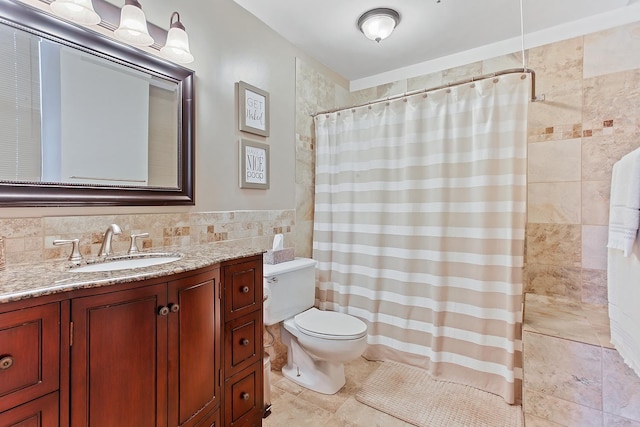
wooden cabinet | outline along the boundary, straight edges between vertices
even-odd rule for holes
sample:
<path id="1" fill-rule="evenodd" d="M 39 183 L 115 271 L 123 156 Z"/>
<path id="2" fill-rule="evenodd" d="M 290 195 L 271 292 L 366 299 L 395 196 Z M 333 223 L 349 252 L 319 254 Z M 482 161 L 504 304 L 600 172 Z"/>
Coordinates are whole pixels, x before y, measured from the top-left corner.
<path id="1" fill-rule="evenodd" d="M 220 363 L 220 340 L 218 283 L 219 269 L 209 271 L 163 284 L 71 299 L 71 318 L 73 333 L 71 352 L 71 427 L 91 426 L 95 427 L 120 425 L 125 418 L 128 424 L 139 427 L 174 426 L 194 426 L 216 406 L 220 397 L 218 382 Z"/>
<path id="2" fill-rule="evenodd" d="M 59 425 L 59 400 L 57 391 L 31 401 L 22 405 L 7 411 L 0 413 L 0 426 L 7 427 L 53 427 Z"/>
<path id="3" fill-rule="evenodd" d="M 0 425 L 18 425 L 18 421 L 24 420 L 26 426 L 53 426 L 50 421 L 57 418 L 58 396 L 55 392 L 59 387 L 60 349 L 60 303 L 50 303 L 0 314 Z M 46 399 L 37 399 L 48 394 Z M 56 409 L 55 414 L 52 409 L 54 405 Z"/>
<path id="4" fill-rule="evenodd" d="M 263 394 L 263 341 L 262 337 L 263 323 L 262 305 L 263 301 L 263 287 L 262 256 L 227 264 L 223 267 L 224 309 L 225 352 L 224 365 L 225 380 L 224 391 L 224 423 L 225 427 L 246 426 L 260 426 L 264 411 Z"/>
<path id="5" fill-rule="evenodd" d="M 66 293 L 45 296 L 0 305 L 0 427 L 67 427 L 135 426 L 140 427 L 177 427 L 260 426 L 263 412 L 262 329 L 262 255 L 256 255 L 170 276 L 115 285 L 73 290 Z"/>

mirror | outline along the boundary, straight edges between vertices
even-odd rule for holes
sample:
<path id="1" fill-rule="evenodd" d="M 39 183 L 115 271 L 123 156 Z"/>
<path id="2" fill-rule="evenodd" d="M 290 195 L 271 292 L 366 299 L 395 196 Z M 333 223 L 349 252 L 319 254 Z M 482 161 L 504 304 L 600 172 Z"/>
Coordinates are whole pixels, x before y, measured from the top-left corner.
<path id="1" fill-rule="evenodd" d="M 0 0 L 0 39 L 12 42 L 0 44 L 0 206 L 169 205 L 193 204 L 193 71 L 174 64 L 90 30 L 73 25 L 32 7 L 10 0 Z"/>

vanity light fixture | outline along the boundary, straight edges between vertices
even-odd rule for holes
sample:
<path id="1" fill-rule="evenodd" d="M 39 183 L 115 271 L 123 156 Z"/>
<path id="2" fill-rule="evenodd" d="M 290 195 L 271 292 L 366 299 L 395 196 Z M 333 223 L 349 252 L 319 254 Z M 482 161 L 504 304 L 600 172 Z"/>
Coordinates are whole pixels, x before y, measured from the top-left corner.
<path id="1" fill-rule="evenodd" d="M 357 22 L 357 26 L 368 39 L 378 42 L 390 36 L 390 35 L 400 21 L 400 16 L 398 12 L 389 8 L 376 8 L 366 12 L 360 16 Z"/>
<path id="2" fill-rule="evenodd" d="M 57 15 L 70 21 L 85 25 L 95 25 L 101 22 L 101 18 L 95 11 L 91 0 L 54 0 L 50 5 L 51 10 Z"/>
<path id="3" fill-rule="evenodd" d="M 154 42 L 153 38 L 149 35 L 146 18 L 141 6 L 137 0 L 125 0 L 125 4 L 121 10 L 120 25 L 114 32 L 115 37 L 122 41 L 137 46 L 151 46 Z"/>
<path id="4" fill-rule="evenodd" d="M 184 64 L 193 62 L 194 58 L 190 51 L 188 36 L 183 25 L 180 20 L 180 16 L 178 12 L 173 12 L 170 19 L 170 28 L 167 35 L 166 43 L 160 50 L 160 54 L 165 58 L 175 62 Z M 176 20 L 174 23 L 174 16 Z"/>

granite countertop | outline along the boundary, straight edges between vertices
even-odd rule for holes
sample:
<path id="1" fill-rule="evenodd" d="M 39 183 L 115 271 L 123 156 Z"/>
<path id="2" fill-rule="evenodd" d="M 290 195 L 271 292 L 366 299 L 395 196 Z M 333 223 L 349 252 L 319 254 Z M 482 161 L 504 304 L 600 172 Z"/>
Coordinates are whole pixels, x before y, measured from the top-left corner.
<path id="1" fill-rule="evenodd" d="M 65 292 L 78 289 L 92 288 L 144 280 L 188 271 L 239 258 L 262 254 L 264 250 L 252 248 L 231 248 L 213 243 L 176 249 L 173 253 L 178 253 L 183 255 L 182 259 L 169 263 L 146 267 L 104 272 L 73 272 L 69 262 L 59 260 L 42 262 L 35 264 L 8 265 L 5 270 L 0 271 L 0 303 L 4 303 L 41 296 Z M 154 250 L 149 253 L 167 252 Z"/>

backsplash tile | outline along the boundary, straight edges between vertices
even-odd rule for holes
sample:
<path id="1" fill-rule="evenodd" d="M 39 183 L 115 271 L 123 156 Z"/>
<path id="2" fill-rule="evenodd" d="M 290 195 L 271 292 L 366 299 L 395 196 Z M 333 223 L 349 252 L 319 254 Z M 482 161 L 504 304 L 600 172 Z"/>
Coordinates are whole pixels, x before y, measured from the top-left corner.
<path id="1" fill-rule="evenodd" d="M 150 237 L 138 239 L 138 247 L 145 250 L 173 250 L 199 243 L 222 242 L 239 246 L 250 246 L 265 250 L 270 247 L 274 234 L 284 233 L 286 246 L 293 246 L 295 227 L 295 210 L 277 210 L 273 211 L 248 211 L 148 214 L 103 215 L 99 216 L 71 216 L 32 218 L 0 218 L 0 235 L 7 236 L 6 254 L 7 264 L 13 264 L 35 262 L 46 260 L 66 259 L 72 249 L 68 246 L 52 246 L 55 239 L 80 239 L 80 252 L 86 257 L 96 256 L 101 245 L 103 234 L 109 224 L 116 223 L 122 228 L 122 234 L 113 236 L 113 248 L 115 253 L 126 253 L 129 247 L 131 234 L 148 232 Z"/>

